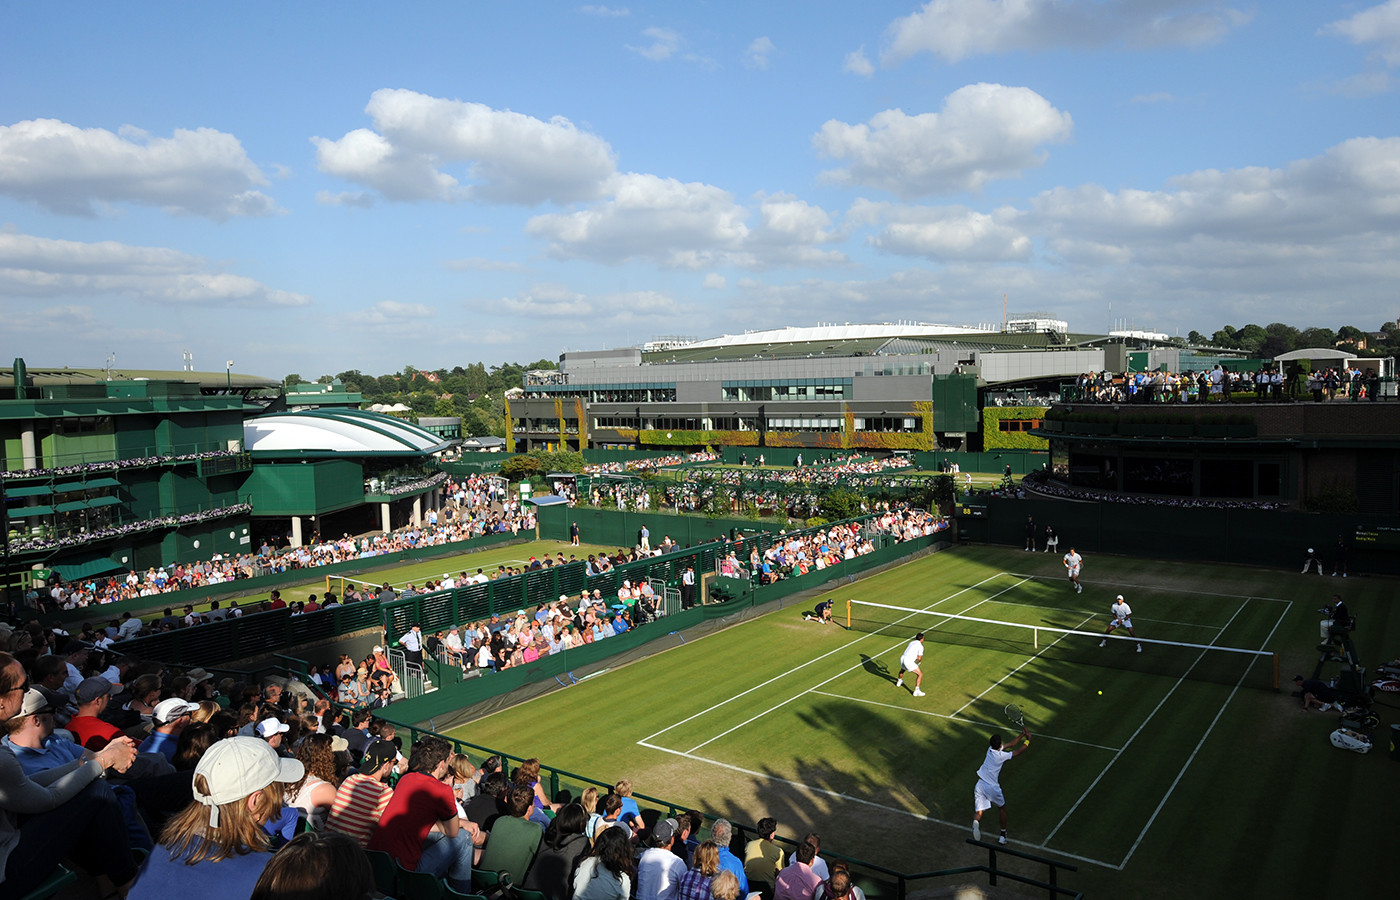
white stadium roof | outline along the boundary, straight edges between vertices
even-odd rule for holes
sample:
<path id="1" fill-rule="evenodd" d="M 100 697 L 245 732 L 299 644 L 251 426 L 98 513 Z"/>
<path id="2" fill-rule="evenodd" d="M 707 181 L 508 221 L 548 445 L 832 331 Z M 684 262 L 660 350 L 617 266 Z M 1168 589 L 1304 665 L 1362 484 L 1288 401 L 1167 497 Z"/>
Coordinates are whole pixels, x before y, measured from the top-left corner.
<path id="1" fill-rule="evenodd" d="M 244 425 L 244 447 L 250 452 L 264 456 L 349 455 L 424 455 L 444 449 L 452 443 L 409 422 L 376 413 L 342 409 L 313 409 L 267 415 L 247 420 Z"/>
<path id="2" fill-rule="evenodd" d="M 878 338 L 907 338 L 937 335 L 980 334 L 1000 332 L 999 326 L 985 325 L 972 327 L 910 322 L 901 323 L 821 325 L 749 332 L 738 335 L 727 335 L 686 344 L 684 349 L 829 341 L 839 341 Z"/>

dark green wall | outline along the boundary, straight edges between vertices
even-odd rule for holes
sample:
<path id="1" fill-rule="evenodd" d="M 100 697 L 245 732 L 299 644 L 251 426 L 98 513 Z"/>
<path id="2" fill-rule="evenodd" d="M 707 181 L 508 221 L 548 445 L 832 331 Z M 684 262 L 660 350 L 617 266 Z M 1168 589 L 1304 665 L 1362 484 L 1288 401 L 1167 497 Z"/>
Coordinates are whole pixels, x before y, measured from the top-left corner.
<path id="1" fill-rule="evenodd" d="M 278 516 L 324 514 L 364 503 L 363 466 L 358 460 L 321 460 L 283 464 L 257 461 L 246 487 L 257 516 Z"/>

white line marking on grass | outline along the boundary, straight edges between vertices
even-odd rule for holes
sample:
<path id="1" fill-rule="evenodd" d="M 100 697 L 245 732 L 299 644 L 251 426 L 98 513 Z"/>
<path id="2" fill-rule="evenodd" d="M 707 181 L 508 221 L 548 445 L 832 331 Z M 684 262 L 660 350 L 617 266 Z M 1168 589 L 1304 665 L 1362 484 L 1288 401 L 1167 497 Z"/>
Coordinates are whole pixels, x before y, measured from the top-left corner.
<path id="1" fill-rule="evenodd" d="M 899 710 L 906 713 L 913 713 L 928 717 L 937 718 L 994 729 L 1002 727 L 1002 723 L 985 722 L 952 714 L 943 714 L 905 706 L 817 690 L 811 692 L 819 695 L 861 704 Z M 1080 741 L 1037 732 L 1035 736 L 1039 738 L 1044 737 L 1048 739 L 1116 753 L 1120 748 Z"/>
<path id="2" fill-rule="evenodd" d="M 1152 591 L 1161 593 L 1184 594 L 1196 594 L 1225 597 L 1236 599 L 1242 596 L 1222 592 L 1193 590 L 1174 588 L 1169 589 L 1147 587 L 1135 582 L 1099 581 L 1089 582 L 1085 584 L 1114 585 L 1125 585 L 1142 590 Z M 1064 577 L 1063 575 L 1025 574 L 1006 573 L 1021 578 L 1042 580 L 1052 578 L 1056 579 Z M 1251 595 L 1246 599 L 1292 604 L 1293 601 L 1285 599 Z"/>
<path id="3" fill-rule="evenodd" d="M 1069 635 L 1062 634 L 1021 663 L 982 692 L 955 711 L 954 715 L 961 713 L 988 693 L 995 689 L 1009 678 L 1034 661 L 1056 644 Z M 1091 614 L 1080 622 L 1075 631 L 1094 618 L 1097 614 Z"/>
<path id="4" fill-rule="evenodd" d="M 646 737 L 642 741 L 648 741 L 760 689 L 806 667 L 817 663 L 829 656 L 847 651 L 852 645 L 877 636 L 880 632 L 873 632 L 841 646 L 740 693 L 726 699 Z M 973 590 L 996 578 L 1001 577 L 1003 573 L 998 573 L 930 605 L 935 606 L 969 591 Z"/>
<path id="5" fill-rule="evenodd" d="M 1223 714 L 1229 703 L 1238 692 L 1249 670 L 1248 666 L 1225 701 L 1217 712 L 1210 725 L 1184 764 L 1166 793 L 1145 825 L 1118 868 L 1124 869 L 1163 809 Z M 1274 626 L 1261 644 L 1260 649 L 1264 649 L 1285 619 L 1291 609 L 1292 601 L 1280 615 Z M 1255 660 L 1250 667 L 1260 661 Z"/>
<path id="6" fill-rule="evenodd" d="M 712 743 L 745 726 L 766 716 L 770 713 L 804 696 L 817 688 L 821 687 L 841 677 L 858 668 L 863 668 L 864 662 L 851 666 L 827 679 L 779 703 L 774 705 L 763 711 L 755 715 L 750 717 L 730 728 L 691 748 L 689 752 L 693 752 L 708 744 Z M 979 601 L 966 609 L 960 615 L 970 611 L 994 598 L 1014 589 L 1024 583 L 1024 580 L 993 595 L 989 598 Z M 883 655 L 897 648 L 902 641 L 889 647 L 879 655 Z M 865 639 L 863 638 L 845 645 L 841 649 L 847 649 L 853 644 Z M 913 617 L 916 613 L 912 613 L 899 621 Z M 929 630 L 939 627 L 936 625 L 930 626 Z M 953 620 L 948 619 L 944 619 L 941 623 Z M 937 601 L 941 603 L 945 601 Z M 795 669 L 790 671 L 796 671 Z"/>
<path id="7" fill-rule="evenodd" d="M 1197 659 L 1175 683 L 1133 733 L 1128 740 L 1109 763 L 1103 767 L 1090 785 L 1046 837 L 1044 844 L 1048 844 L 1073 814 L 1113 767 L 1121 755 L 1133 742 L 1141 732 L 1185 681 L 1188 673 L 1204 658 L 1207 651 L 1202 650 Z M 1241 605 L 1216 635 L 1216 640 L 1246 607 L 1250 598 L 1246 597 Z M 1050 848 L 1041 845 L 1045 850 Z"/>
<path id="8" fill-rule="evenodd" d="M 1080 612 L 1072 607 L 1048 606 L 1022 603 L 1013 601 L 995 601 L 1004 605 L 1021 609 L 1028 609 L 1058 612 Z M 1208 623 L 1196 622 L 1184 622 L 1156 619 L 1136 615 L 1132 617 L 1138 621 L 1206 629 L 1213 629 L 1217 627 Z M 1110 619 L 1111 615 L 1104 615 L 1105 620 Z M 1091 618 L 1098 613 L 1094 613 Z"/>
<path id="9" fill-rule="evenodd" d="M 930 823 L 965 831 L 966 824 L 953 822 L 895 807 L 862 798 L 753 770 L 748 769 L 690 753 L 648 743 L 644 741 L 637 741 L 638 745 L 657 751 L 674 755 L 696 762 L 708 764 L 757 779 L 785 784 L 798 789 L 874 808 Z M 1113 870 L 1121 870 L 1120 866 L 1104 861 L 1051 849 L 1056 855 Z"/>

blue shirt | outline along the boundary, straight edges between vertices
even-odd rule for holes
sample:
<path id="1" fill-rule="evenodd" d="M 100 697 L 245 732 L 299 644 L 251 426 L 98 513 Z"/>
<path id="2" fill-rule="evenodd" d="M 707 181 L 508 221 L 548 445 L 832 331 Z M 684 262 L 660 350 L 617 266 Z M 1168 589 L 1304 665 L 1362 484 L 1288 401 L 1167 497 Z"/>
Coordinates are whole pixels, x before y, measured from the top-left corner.
<path id="1" fill-rule="evenodd" d="M 40 749 L 34 749 L 14 744 L 9 737 L 5 737 L 2 742 L 5 747 L 12 751 L 26 775 L 32 776 L 36 773 L 59 767 L 82 757 L 83 749 L 75 743 L 69 740 L 55 738 L 51 736 L 44 741 L 44 746 Z"/>
<path id="2" fill-rule="evenodd" d="M 720 847 L 718 853 L 718 861 L 721 869 L 733 872 L 739 880 L 740 896 L 746 896 L 749 892 L 748 881 L 743 866 L 743 862 L 726 847 Z"/>
<path id="3" fill-rule="evenodd" d="M 186 865 L 183 858 L 171 859 L 170 848 L 158 845 L 152 852 L 128 895 L 128 900 L 168 900 L 172 897 L 196 896 L 203 900 L 247 900 L 270 858 L 272 854 L 258 852 L 232 856 L 218 862 L 203 861 L 194 865 Z"/>
<path id="4" fill-rule="evenodd" d="M 173 763 L 178 744 L 178 736 L 154 731 L 138 746 L 138 752 L 147 753 L 158 753 L 164 756 Z"/>

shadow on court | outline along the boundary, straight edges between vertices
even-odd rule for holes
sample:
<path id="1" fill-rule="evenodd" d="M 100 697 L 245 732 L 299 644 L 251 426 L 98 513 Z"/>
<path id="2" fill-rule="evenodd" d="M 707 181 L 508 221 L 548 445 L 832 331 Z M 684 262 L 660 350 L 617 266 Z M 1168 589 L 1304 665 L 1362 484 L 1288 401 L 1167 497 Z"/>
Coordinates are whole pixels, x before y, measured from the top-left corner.
<path id="1" fill-rule="evenodd" d="M 896 682 L 896 678 L 890 674 L 886 666 L 877 660 L 866 654 L 861 654 L 862 667 L 869 673 L 880 677 L 892 683 Z"/>

